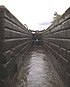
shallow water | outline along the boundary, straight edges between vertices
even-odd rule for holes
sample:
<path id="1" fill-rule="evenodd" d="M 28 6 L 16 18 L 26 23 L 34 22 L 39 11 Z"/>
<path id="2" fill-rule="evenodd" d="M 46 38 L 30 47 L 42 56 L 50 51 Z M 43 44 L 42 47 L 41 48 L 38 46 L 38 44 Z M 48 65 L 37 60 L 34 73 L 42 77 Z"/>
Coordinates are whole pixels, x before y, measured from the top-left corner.
<path id="1" fill-rule="evenodd" d="M 46 53 L 42 47 L 40 46 L 34 46 L 28 53 L 24 62 L 24 66 L 22 66 L 22 68 L 20 72 L 18 77 L 18 81 L 16 83 L 16 87 L 64 87 L 62 82 L 58 74 L 50 61 Z"/>

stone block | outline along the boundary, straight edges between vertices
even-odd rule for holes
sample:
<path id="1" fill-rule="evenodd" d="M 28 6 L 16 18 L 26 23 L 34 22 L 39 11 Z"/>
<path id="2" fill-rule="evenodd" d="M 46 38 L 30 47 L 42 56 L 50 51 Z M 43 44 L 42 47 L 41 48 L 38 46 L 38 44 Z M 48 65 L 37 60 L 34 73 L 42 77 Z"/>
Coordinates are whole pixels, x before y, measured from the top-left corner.
<path id="1" fill-rule="evenodd" d="M 6 39 L 3 43 L 3 50 L 4 52 L 10 50 L 11 50 L 17 46 L 25 42 L 27 40 L 23 38 L 17 38 L 19 39 L 15 38 L 17 39 Z"/>
<path id="2" fill-rule="evenodd" d="M 66 38 L 67 32 L 66 30 L 61 30 L 63 31 L 59 31 L 59 38 Z"/>
<path id="3" fill-rule="evenodd" d="M 1 65 L 7 70 L 8 74 L 10 73 L 10 72 L 16 64 L 16 59 L 14 57 L 10 59 L 7 63 Z"/>
<path id="4" fill-rule="evenodd" d="M 68 62 L 69 61 L 60 55 L 61 54 L 56 53 L 56 58 L 60 63 L 62 67 L 66 70 Z"/>
<path id="5" fill-rule="evenodd" d="M 61 30 L 62 28 L 62 26 L 60 25 L 57 26 L 57 31 Z"/>
<path id="6" fill-rule="evenodd" d="M 6 62 L 8 62 L 11 58 L 11 50 L 9 50 L 7 51 L 2 53 L 3 56 Z"/>
<path id="7" fill-rule="evenodd" d="M 8 72 L 7 72 L 6 68 L 4 68 L 1 64 L 0 66 L 0 80 L 1 80 L 7 77 L 8 76 Z"/>
<path id="8" fill-rule="evenodd" d="M 67 37 L 66 38 L 70 39 L 70 29 L 67 29 Z"/>
<path id="9" fill-rule="evenodd" d="M 58 32 L 55 32 L 53 35 L 54 38 L 58 38 Z"/>
<path id="10" fill-rule="evenodd" d="M 70 87 L 70 74 L 67 72 L 65 72 L 63 76 L 63 80 L 66 87 Z"/>
<path id="11" fill-rule="evenodd" d="M 17 67 L 17 72 L 19 72 L 21 68 L 22 62 L 22 58 L 21 53 L 20 55 L 19 53 L 15 55 Z"/>
<path id="12" fill-rule="evenodd" d="M 62 29 L 69 29 L 70 27 L 70 19 L 67 20 L 62 23 Z"/>
<path id="13" fill-rule="evenodd" d="M 64 41 L 63 39 L 63 47 L 69 50 L 70 50 L 70 40 L 69 39 L 65 39 Z"/>
<path id="14" fill-rule="evenodd" d="M 70 63 L 70 51 L 68 49 L 67 52 L 67 59 Z"/>
<path id="15" fill-rule="evenodd" d="M 11 35 L 11 31 L 10 30 L 5 28 L 4 31 L 4 38 L 8 39 L 12 38 Z"/>
<path id="16" fill-rule="evenodd" d="M 7 39 L 12 39 L 13 38 L 14 39 L 24 37 L 26 37 L 26 35 L 22 33 L 12 30 L 5 28 L 4 29 L 4 38 Z"/>
<path id="17" fill-rule="evenodd" d="M 10 21 L 4 18 L 4 27 L 12 30 L 19 31 L 23 29 L 18 29 L 21 27 L 19 27 L 14 23 L 13 23 Z"/>
<path id="18" fill-rule="evenodd" d="M 61 47 L 60 49 L 60 53 L 62 57 L 63 56 L 66 60 L 67 58 L 66 59 L 67 55 L 67 50 Z"/>
<path id="19" fill-rule="evenodd" d="M 3 43 L 3 52 L 7 51 L 12 49 L 12 46 L 11 48 L 12 44 L 12 41 L 10 40 L 5 40 Z"/>
<path id="20" fill-rule="evenodd" d="M 55 38 L 53 42 L 55 44 L 59 46 L 60 46 L 60 39 L 56 38 L 58 39 Z"/>

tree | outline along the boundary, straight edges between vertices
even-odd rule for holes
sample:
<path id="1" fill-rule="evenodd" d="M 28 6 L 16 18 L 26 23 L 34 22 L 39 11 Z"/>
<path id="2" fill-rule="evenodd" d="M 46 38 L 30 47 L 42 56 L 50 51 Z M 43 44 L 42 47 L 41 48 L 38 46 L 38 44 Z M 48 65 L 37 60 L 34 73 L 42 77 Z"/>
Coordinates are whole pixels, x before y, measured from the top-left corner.
<path id="1" fill-rule="evenodd" d="M 61 15 L 60 15 L 56 12 L 55 11 L 52 23 L 56 23 L 55 22 L 59 23 L 59 22 Z"/>

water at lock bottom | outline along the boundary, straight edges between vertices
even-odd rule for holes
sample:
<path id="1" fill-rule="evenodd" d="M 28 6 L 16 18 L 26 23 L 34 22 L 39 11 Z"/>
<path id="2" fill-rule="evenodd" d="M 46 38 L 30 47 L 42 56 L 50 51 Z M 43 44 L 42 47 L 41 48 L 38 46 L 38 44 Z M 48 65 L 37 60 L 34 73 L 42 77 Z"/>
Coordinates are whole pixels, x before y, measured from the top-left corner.
<path id="1" fill-rule="evenodd" d="M 23 60 L 24 64 L 22 67 L 18 77 L 18 81 L 16 82 L 16 86 L 14 87 L 64 87 L 64 85 L 62 81 L 59 76 L 59 75 L 53 66 L 50 60 L 49 61 L 49 57 L 48 57 L 46 52 L 43 48 L 42 46 L 33 46 L 29 51 L 26 56 L 24 62 Z"/>

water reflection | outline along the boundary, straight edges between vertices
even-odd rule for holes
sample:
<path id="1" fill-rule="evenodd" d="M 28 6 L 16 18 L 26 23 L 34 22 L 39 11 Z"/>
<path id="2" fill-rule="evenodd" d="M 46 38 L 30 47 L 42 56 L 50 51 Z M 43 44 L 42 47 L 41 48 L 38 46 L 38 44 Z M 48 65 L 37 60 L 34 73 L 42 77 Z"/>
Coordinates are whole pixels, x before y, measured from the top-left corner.
<path id="1" fill-rule="evenodd" d="M 40 87 L 40 85 L 43 87 L 42 85 L 44 80 L 44 74 L 45 76 L 44 69 L 44 60 L 43 62 L 44 55 L 42 53 L 36 52 L 32 52 L 32 55 L 30 61 L 31 68 L 30 69 L 29 75 L 27 77 L 28 85 L 29 83 L 28 87 Z"/>
<path id="2" fill-rule="evenodd" d="M 40 45 L 39 47 L 35 46 L 34 46 L 27 56 L 26 59 L 26 61 L 24 67 L 23 66 L 19 75 L 19 80 L 17 84 L 17 87 L 64 87 L 62 81 L 60 79 L 58 74 L 57 73 L 49 60 L 49 59 L 46 54 L 42 47 Z"/>

